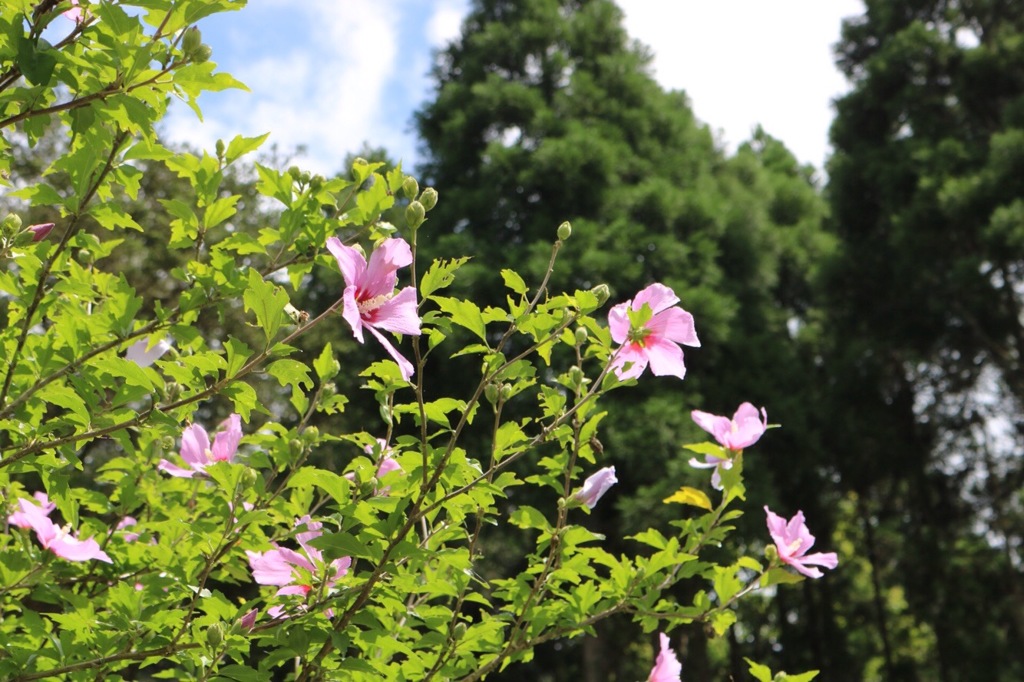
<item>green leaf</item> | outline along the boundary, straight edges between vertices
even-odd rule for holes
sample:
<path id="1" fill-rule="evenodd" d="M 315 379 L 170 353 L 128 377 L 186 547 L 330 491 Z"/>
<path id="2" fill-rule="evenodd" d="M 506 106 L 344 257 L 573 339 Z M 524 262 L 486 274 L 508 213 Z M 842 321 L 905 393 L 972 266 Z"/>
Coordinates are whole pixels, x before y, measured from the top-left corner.
<path id="1" fill-rule="evenodd" d="M 470 301 L 443 297 L 434 297 L 435 301 L 442 311 L 450 316 L 452 322 L 469 330 L 475 334 L 486 343 L 487 341 L 485 323 L 480 308 L 474 303 Z"/>
<path id="2" fill-rule="evenodd" d="M 221 223 L 237 213 L 235 205 L 241 197 L 238 195 L 233 195 L 219 198 L 206 208 L 203 218 L 204 229 L 210 229 Z"/>
<path id="3" fill-rule="evenodd" d="M 328 552 L 329 556 L 338 557 L 344 556 L 366 558 L 376 562 L 382 558 L 383 552 L 377 546 L 360 542 L 354 535 L 344 532 L 337 533 L 326 533 L 310 541 L 311 545 L 317 548 Z"/>
<path id="4" fill-rule="evenodd" d="M 757 663 L 746 657 L 744 659 L 748 664 L 750 674 L 759 682 L 772 682 L 772 674 L 770 668 L 764 665 Z"/>
<path id="5" fill-rule="evenodd" d="M 319 379 L 323 382 L 330 381 L 337 375 L 340 370 L 340 365 L 334 356 L 333 349 L 329 341 L 324 347 L 320 355 L 314 361 L 313 365 Z"/>
<path id="6" fill-rule="evenodd" d="M 310 371 L 309 367 L 298 361 L 290 359 L 281 359 L 270 365 L 267 369 L 267 373 L 276 378 L 281 386 L 291 385 L 295 387 L 304 386 L 308 389 L 313 386 L 313 381 L 309 375 Z"/>
<path id="7" fill-rule="evenodd" d="M 288 297 L 282 288 L 264 280 L 255 269 L 249 270 L 248 285 L 243 295 L 245 310 L 255 312 L 258 325 L 263 329 L 268 345 L 275 336 L 286 318 L 284 310 L 289 301 Z"/>
<path id="8" fill-rule="evenodd" d="M 506 286 L 507 287 L 516 293 L 523 295 L 527 294 L 528 288 L 521 276 L 513 270 L 507 269 L 501 269 L 501 275 Z"/>
<path id="9" fill-rule="evenodd" d="M 57 61 L 56 57 L 48 42 L 40 38 L 38 43 L 21 34 L 18 43 L 18 51 L 16 61 L 17 66 L 28 82 L 33 85 L 44 85 L 49 83 Z"/>
<path id="10" fill-rule="evenodd" d="M 225 372 L 225 376 L 229 378 L 234 376 L 245 364 L 252 352 L 250 348 L 243 342 L 232 336 L 229 336 L 225 344 L 227 356 L 227 366 Z"/>
<path id="11" fill-rule="evenodd" d="M 533 507 L 526 505 L 521 505 L 514 510 L 510 515 L 509 522 L 517 527 L 525 529 L 538 529 L 549 533 L 553 529 L 545 516 L 538 510 Z"/>
<path id="12" fill-rule="evenodd" d="M 419 290 L 420 295 L 425 298 L 430 296 L 434 292 L 450 286 L 454 280 L 454 273 L 470 259 L 466 257 L 447 260 L 435 260 L 421 279 Z"/>
<path id="13" fill-rule="evenodd" d="M 259 148 L 270 134 L 269 132 L 256 137 L 244 137 L 240 135 L 236 135 L 228 145 L 225 155 L 225 161 L 229 164 L 233 162 L 239 157 Z"/>

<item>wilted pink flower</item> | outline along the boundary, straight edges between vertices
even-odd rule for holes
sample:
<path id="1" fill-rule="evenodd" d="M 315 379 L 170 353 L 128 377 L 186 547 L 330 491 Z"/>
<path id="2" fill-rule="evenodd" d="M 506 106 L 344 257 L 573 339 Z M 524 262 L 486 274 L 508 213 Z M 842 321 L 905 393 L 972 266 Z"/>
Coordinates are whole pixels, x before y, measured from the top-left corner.
<path id="1" fill-rule="evenodd" d="M 738 451 L 755 443 L 767 429 L 767 417 L 765 408 L 761 408 L 760 413 L 750 402 L 744 402 L 739 407 L 731 420 L 723 416 L 719 416 L 697 410 L 693 410 L 691 414 L 694 421 L 703 429 L 712 434 L 721 445 L 729 450 Z"/>
<path id="2" fill-rule="evenodd" d="M 609 313 L 609 328 L 613 340 L 623 345 L 616 351 L 610 367 L 621 380 L 639 377 L 649 364 L 655 376 L 672 375 L 681 378 L 685 376 L 684 355 L 679 343 L 694 347 L 700 346 L 691 314 L 680 308 L 672 307 L 680 300 L 669 287 L 656 283 L 640 291 L 633 299 L 613 307 Z M 653 316 L 639 327 L 634 327 L 630 322 L 628 311 L 641 311 L 646 303 Z M 632 363 L 629 368 L 625 368 L 626 363 Z"/>
<path id="3" fill-rule="evenodd" d="M 275 545 L 275 549 L 265 552 L 246 551 L 255 582 L 259 584 L 278 586 L 277 595 L 307 595 L 318 584 L 323 583 L 326 590 L 332 588 L 340 577 L 344 576 L 351 565 L 351 557 L 341 557 L 326 565 L 320 551 L 309 544 L 309 541 L 322 535 L 322 523 L 311 521 L 309 516 L 305 515 L 296 521 L 297 526 L 304 526 L 308 529 L 295 535 L 302 553 Z M 283 613 L 278 609 L 276 613 L 268 611 L 274 618 Z"/>
<path id="4" fill-rule="evenodd" d="M 408 381 L 414 373 L 414 366 L 401 355 L 378 329 L 400 334 L 420 335 L 420 319 L 417 312 L 416 287 L 406 287 L 396 294 L 397 270 L 412 263 L 412 252 L 407 242 L 400 238 L 386 239 L 374 250 L 368 263 L 360 250 L 344 245 L 337 237 L 330 237 L 326 244 L 328 250 L 335 256 L 346 285 L 343 295 L 343 317 L 352 327 L 354 336 L 361 344 L 364 340 L 362 331 L 364 327 L 374 335 L 399 366 L 403 378 Z"/>
<path id="5" fill-rule="evenodd" d="M 816 568 L 808 568 L 808 564 L 833 569 L 838 565 L 837 553 L 825 553 L 805 554 L 815 544 L 815 538 L 809 533 L 802 511 L 798 511 L 796 515 L 788 522 L 772 512 L 766 505 L 764 508 L 767 515 L 767 526 L 777 549 L 780 560 L 796 569 L 799 573 L 812 578 L 819 578 L 824 574 Z"/>
<path id="6" fill-rule="evenodd" d="M 47 237 L 54 227 L 55 223 L 49 223 L 35 224 L 28 227 L 27 231 L 31 232 L 33 236 L 32 238 L 33 242 L 37 242 L 41 241 Z"/>
<path id="7" fill-rule="evenodd" d="M 23 528 L 30 528 L 34 530 L 41 545 L 59 557 L 72 561 L 84 561 L 96 559 L 112 564 L 110 557 L 100 549 L 99 544 L 92 538 L 81 540 L 74 536 L 68 528 L 60 528 L 48 518 L 48 514 L 54 509 L 54 505 L 50 504 L 45 494 L 37 493 L 35 496 L 42 506 L 34 504 L 25 498 L 17 500 L 21 511 L 12 513 L 8 518 L 8 523 Z"/>
<path id="8" fill-rule="evenodd" d="M 674 651 L 671 649 L 669 637 L 663 633 L 659 633 L 660 647 L 660 651 L 656 659 L 656 662 L 648 678 L 648 682 L 681 682 L 681 671 L 682 667 Z"/>
<path id="9" fill-rule="evenodd" d="M 689 464 L 696 468 L 715 468 L 711 480 L 712 486 L 717 490 L 722 490 L 721 471 L 731 469 L 733 465 L 733 461 L 728 458 L 724 458 L 709 454 L 704 454 L 704 461 L 693 458 L 689 459 Z"/>
<path id="10" fill-rule="evenodd" d="M 211 447 L 207 433 L 200 425 L 194 424 L 186 428 L 183 433 L 180 454 L 183 460 L 191 469 L 182 468 L 163 458 L 157 468 L 173 476 L 191 478 L 204 472 L 206 467 L 213 463 L 221 461 L 232 461 L 242 437 L 240 415 L 232 414 L 222 423 Z"/>
<path id="11" fill-rule="evenodd" d="M 615 466 L 603 468 L 588 477 L 584 482 L 582 489 L 575 494 L 574 498 L 579 502 L 591 509 L 595 506 L 600 499 L 617 481 L 615 473 Z"/>
<path id="12" fill-rule="evenodd" d="M 171 343 L 165 339 L 158 340 L 155 344 L 151 344 L 149 339 L 140 339 L 134 343 L 126 350 L 125 355 L 126 359 L 135 363 L 141 367 L 147 367 L 151 365 L 171 348 Z"/>

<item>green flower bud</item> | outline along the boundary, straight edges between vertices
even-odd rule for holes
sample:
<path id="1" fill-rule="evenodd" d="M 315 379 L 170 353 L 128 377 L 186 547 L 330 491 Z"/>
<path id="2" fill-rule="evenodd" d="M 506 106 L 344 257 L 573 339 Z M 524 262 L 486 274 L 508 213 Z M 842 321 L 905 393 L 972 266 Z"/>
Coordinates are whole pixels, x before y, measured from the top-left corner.
<path id="1" fill-rule="evenodd" d="M 165 385 L 165 388 L 167 399 L 170 402 L 176 401 L 180 395 L 181 387 L 177 382 L 170 382 Z"/>
<path id="2" fill-rule="evenodd" d="M 21 230 L 22 221 L 19 215 L 11 214 L 6 216 L 0 224 L 0 229 L 5 236 L 9 236 L 15 234 Z"/>
<path id="3" fill-rule="evenodd" d="M 198 47 L 192 55 L 192 61 L 197 64 L 201 64 L 207 62 L 212 56 L 212 48 L 205 44 Z"/>
<path id="4" fill-rule="evenodd" d="M 571 235 L 572 231 L 571 224 L 567 221 L 562 222 L 557 229 L 557 235 L 558 239 L 564 241 L 568 239 Z"/>
<path id="5" fill-rule="evenodd" d="M 288 444 L 291 453 L 297 456 L 301 454 L 303 447 L 303 443 L 298 439 L 291 439 Z"/>
<path id="6" fill-rule="evenodd" d="M 425 210 L 428 211 L 432 210 L 437 203 L 438 199 L 438 193 L 434 188 L 430 187 L 424 189 L 419 200 L 422 204 Z"/>
<path id="7" fill-rule="evenodd" d="M 170 436 L 165 436 L 160 439 L 159 444 L 160 448 L 164 451 L 171 451 L 175 448 L 176 442 L 174 438 Z"/>
<path id="8" fill-rule="evenodd" d="M 410 199 L 415 199 L 419 193 L 419 186 L 417 180 L 412 176 L 406 176 L 403 181 L 402 190 L 405 195 Z"/>
<path id="9" fill-rule="evenodd" d="M 610 296 L 610 290 L 607 284 L 601 284 L 592 288 L 591 291 L 598 300 L 598 305 L 602 305 L 607 301 Z"/>
<path id="10" fill-rule="evenodd" d="M 194 53 L 202 46 L 202 38 L 200 30 L 197 27 L 193 26 L 187 29 L 184 33 L 181 45 L 182 51 L 187 55 Z"/>
<path id="11" fill-rule="evenodd" d="M 215 144 L 215 148 L 216 154 L 218 159 L 223 159 L 225 154 L 226 148 L 223 139 L 218 139 Z"/>
<path id="12" fill-rule="evenodd" d="M 588 337 L 588 330 L 584 327 L 578 327 L 575 331 L 575 343 L 577 346 L 581 346 L 587 341 Z"/>
<path id="13" fill-rule="evenodd" d="M 453 629 L 453 636 L 452 634 L 454 640 L 461 640 L 465 634 L 468 628 L 465 622 L 459 621 Z"/>
<path id="14" fill-rule="evenodd" d="M 584 375 L 580 367 L 575 366 L 570 368 L 569 373 L 568 371 L 570 382 L 572 385 L 577 387 L 581 385 L 584 379 Z"/>
<path id="15" fill-rule="evenodd" d="M 778 558 L 778 552 L 777 547 L 773 544 L 769 544 L 765 549 L 765 556 L 769 564 L 775 563 Z"/>
<path id="16" fill-rule="evenodd" d="M 222 623 L 215 623 L 206 630 L 206 640 L 211 649 L 217 649 L 222 643 L 224 639 L 224 629 Z"/>
<path id="17" fill-rule="evenodd" d="M 492 404 L 496 404 L 498 400 L 499 396 L 499 389 L 498 385 L 493 383 L 489 383 L 485 388 L 484 394 L 486 399 Z"/>
<path id="18" fill-rule="evenodd" d="M 93 253 L 87 249 L 83 248 L 78 251 L 76 256 L 76 260 L 83 266 L 88 267 L 92 265 L 94 261 Z"/>
<path id="19" fill-rule="evenodd" d="M 298 182 L 302 175 L 301 169 L 297 166 L 293 165 L 288 168 L 287 172 L 288 174 L 294 182 Z"/>
<path id="20" fill-rule="evenodd" d="M 425 217 L 425 209 L 423 204 L 418 201 L 413 201 L 407 206 L 405 214 L 406 220 L 409 227 L 414 230 L 418 228 L 424 221 Z"/>
<path id="21" fill-rule="evenodd" d="M 512 394 L 512 387 L 507 384 L 503 384 L 500 389 L 499 396 L 500 394 L 500 398 L 503 402 L 510 399 Z"/>
<path id="22" fill-rule="evenodd" d="M 240 480 L 241 486 L 245 489 L 250 489 L 255 486 L 259 473 L 254 469 L 246 467 L 240 476 Z"/>

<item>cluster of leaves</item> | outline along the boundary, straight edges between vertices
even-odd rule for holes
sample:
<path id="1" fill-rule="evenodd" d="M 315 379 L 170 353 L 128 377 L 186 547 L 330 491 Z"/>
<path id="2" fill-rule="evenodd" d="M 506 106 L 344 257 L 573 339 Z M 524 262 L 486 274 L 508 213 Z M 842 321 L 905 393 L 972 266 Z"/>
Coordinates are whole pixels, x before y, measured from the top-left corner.
<path id="1" fill-rule="evenodd" d="M 414 258 L 437 194 L 395 169 L 357 159 L 349 176 L 330 179 L 256 164 L 258 194 L 276 207 L 274 221 L 251 231 L 230 223 L 241 197 L 225 189 L 230 167 L 264 140 L 238 137 L 205 154 L 170 151 L 153 133 L 172 95 L 194 102 L 201 91 L 240 85 L 215 69 L 194 22 L 212 13 L 240 7 L 231 0 L 164 0 L 82 3 L 75 18 L 61 16 L 71 5 L 24 0 L 0 10 L 0 131 L 33 142 L 51 125 L 68 132 L 69 142 L 41 181 L 26 185 L 10 177 L 10 197 L 58 216 L 48 239 L 27 240 L 18 219 L 4 220 L 0 273 L 0 484 L 7 516 L 35 492 L 45 490 L 70 537 L 96 540 L 106 561 L 71 561 L 10 522 L 0 541 L 0 676 L 11 680 L 129 678 L 142 669 L 154 677 L 250 680 L 290 673 L 294 679 L 477 679 L 530 655 L 543 642 L 584 633 L 614 613 L 631 615 L 645 631 L 700 621 L 721 635 L 734 623 L 734 601 L 757 587 L 800 579 L 771 562 L 721 556 L 744 493 L 741 455 L 722 476 L 723 492 L 717 505 L 695 490 L 680 494 L 688 509 L 668 529 L 638 533 L 632 555 L 614 555 L 582 521 L 586 510 L 574 492 L 602 456 L 596 442 L 604 394 L 630 386 L 607 368 L 615 350 L 599 311 L 609 298 L 605 287 L 553 293 L 547 285 L 568 230 L 561 231 L 539 284 L 504 269 L 505 303 L 485 306 L 447 294 L 466 258 L 435 259 L 420 277 Z M 328 341 L 309 354 L 296 344 L 314 328 L 348 335 L 340 299 L 318 312 L 298 310 L 291 304 L 316 269 L 336 267 L 323 245 L 330 236 L 370 249 L 397 230 L 380 216 L 404 202 L 423 334 L 410 342 L 416 377 L 408 382 L 392 359 L 352 368 Z M 215 443 L 211 462 L 192 478 L 169 478 L 157 465 L 174 458 L 186 426 L 205 411 L 240 414 L 245 435 L 236 454 Z M 124 245 L 127 230 L 158 232 L 182 259 L 157 301 L 105 266 Z M 138 196 L 142 168 L 158 163 L 188 183 L 190 196 L 165 199 L 169 225 L 141 224 L 125 206 Z M 483 536 L 494 525 L 517 528 L 531 548 L 513 577 L 490 578 L 477 572 Z M 380 421 L 353 432 L 311 420 L 346 409 L 333 381 L 342 373 L 358 374 L 379 406 Z M 254 581 L 253 553 L 283 552 L 297 543 L 306 554 L 291 589 L 274 594 Z M 439 354 L 469 357 L 479 369 L 463 394 L 438 394 L 430 359 Z M 129 346 L 170 338 L 174 350 L 149 365 L 124 357 Z M 484 423 L 491 436 L 466 448 L 467 428 Z M 685 580 L 693 598 L 680 602 L 669 591 Z M 201 333 L 210 318 L 224 326 L 221 336 Z M 532 489 L 531 504 L 515 504 L 518 489 Z M 386 455 L 402 469 L 380 473 Z M 286 397 L 267 406 L 265 391 Z M 55 44 L 42 36 L 65 31 Z M 0 168 L 12 168 L 8 148 Z"/>

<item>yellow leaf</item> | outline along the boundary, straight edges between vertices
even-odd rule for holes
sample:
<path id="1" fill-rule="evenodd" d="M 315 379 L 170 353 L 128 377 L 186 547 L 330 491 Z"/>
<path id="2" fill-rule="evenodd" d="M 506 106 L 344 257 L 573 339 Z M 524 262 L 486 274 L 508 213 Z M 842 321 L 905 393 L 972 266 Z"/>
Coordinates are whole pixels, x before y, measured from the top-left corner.
<path id="1" fill-rule="evenodd" d="M 679 503 L 691 505 L 712 511 L 712 505 L 710 500 L 707 495 L 703 492 L 694 488 L 683 486 L 679 490 L 663 500 L 664 503 Z"/>

